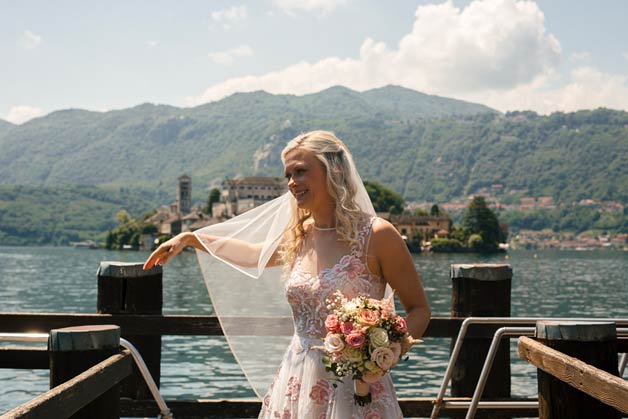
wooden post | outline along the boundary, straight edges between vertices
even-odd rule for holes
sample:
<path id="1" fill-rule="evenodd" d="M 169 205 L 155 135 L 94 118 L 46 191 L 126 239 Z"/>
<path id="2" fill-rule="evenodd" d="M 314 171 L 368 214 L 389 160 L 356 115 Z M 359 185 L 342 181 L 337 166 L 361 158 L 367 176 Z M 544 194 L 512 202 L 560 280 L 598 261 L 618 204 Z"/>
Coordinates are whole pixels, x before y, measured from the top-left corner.
<path id="1" fill-rule="evenodd" d="M 614 323 L 599 323 L 538 321 L 536 327 L 536 335 L 538 340 L 549 347 L 614 375 L 618 376 L 618 364 L 616 328 Z M 539 412 L 539 419 L 555 419 L 562 418 L 577 419 L 594 418 L 617 419 L 621 418 L 620 412 L 543 371 L 538 368 Z"/>
<path id="2" fill-rule="evenodd" d="M 162 291 L 162 268 L 158 266 L 146 271 L 142 270 L 143 263 L 101 262 L 98 272 L 98 285 L 97 312 L 101 314 L 133 315 L 152 314 L 162 315 L 163 298 Z M 137 348 L 145 362 L 155 382 L 159 386 L 160 382 L 161 336 L 148 336 L 128 335 L 123 333 L 122 337 L 128 340 Z M 123 382 L 120 396 L 135 399 L 148 399 L 153 398 L 138 369 L 134 365 L 134 373 Z"/>
<path id="3" fill-rule="evenodd" d="M 53 388 L 71 379 L 111 356 L 119 352 L 120 328 L 114 325 L 95 325 L 91 326 L 78 326 L 51 330 L 48 345 L 50 365 L 50 388 Z M 120 415 L 120 386 L 116 385 L 73 415 L 70 419 L 118 419 Z"/>
<path id="4" fill-rule="evenodd" d="M 511 304 L 511 288 L 512 270 L 510 265 L 500 264 L 452 264 L 451 268 L 452 290 L 451 317 L 509 317 Z M 453 370 L 451 389 L 452 397 L 472 397 L 491 343 L 491 338 L 466 338 L 464 341 L 458 360 Z M 495 357 L 494 362 L 483 393 L 483 399 L 509 398 L 511 385 L 509 339 L 503 338 Z M 456 340 L 452 339 L 450 351 Z"/>

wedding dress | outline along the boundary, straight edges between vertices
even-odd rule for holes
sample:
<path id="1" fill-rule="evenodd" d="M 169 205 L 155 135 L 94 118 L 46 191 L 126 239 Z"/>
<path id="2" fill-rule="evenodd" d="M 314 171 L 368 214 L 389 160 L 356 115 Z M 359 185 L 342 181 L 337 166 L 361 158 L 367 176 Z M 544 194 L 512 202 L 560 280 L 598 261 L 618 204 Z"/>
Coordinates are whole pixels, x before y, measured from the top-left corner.
<path id="1" fill-rule="evenodd" d="M 364 406 L 355 405 L 353 381 L 349 376 L 340 382 L 328 380 L 334 375 L 326 371 L 321 359 L 324 354 L 320 348 L 326 332 L 324 322 L 328 312 L 326 301 L 339 289 L 348 299 L 363 295 L 379 299 L 384 297 L 386 285 L 383 279 L 371 273 L 366 262 L 366 254 L 374 217 L 366 216 L 359 224 L 359 241 L 352 249 L 337 239 L 335 229 L 318 229 L 310 225 L 285 283 L 285 294 L 292 311 L 295 333 L 284 356 L 280 367 L 263 401 L 259 419 L 402 419 L 402 414 L 397 401 L 390 374 L 386 375 L 370 387 L 372 402 Z"/>

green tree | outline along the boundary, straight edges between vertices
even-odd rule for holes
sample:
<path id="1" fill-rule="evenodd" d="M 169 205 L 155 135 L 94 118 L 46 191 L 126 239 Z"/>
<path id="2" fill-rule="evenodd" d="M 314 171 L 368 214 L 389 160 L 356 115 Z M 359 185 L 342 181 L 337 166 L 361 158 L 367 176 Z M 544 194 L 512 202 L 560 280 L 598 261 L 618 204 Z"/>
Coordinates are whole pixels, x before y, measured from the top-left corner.
<path id="1" fill-rule="evenodd" d="M 390 189 L 376 182 L 365 181 L 364 185 L 376 211 L 381 212 L 389 211 L 392 214 L 402 214 L 404 206 L 404 201 L 403 197 Z"/>
<path id="2" fill-rule="evenodd" d="M 430 215 L 433 216 L 440 216 L 441 214 L 439 206 L 437 204 L 433 204 L 430 210 Z"/>
<path id="3" fill-rule="evenodd" d="M 482 240 L 481 247 L 476 238 L 473 242 L 475 250 L 489 251 L 493 251 L 498 248 L 499 240 L 502 235 L 498 220 L 495 214 L 487 205 L 483 196 L 475 196 L 465 211 L 463 222 L 464 228 L 472 235 L 476 234 L 480 236 Z"/>
<path id="4" fill-rule="evenodd" d="M 210 192 L 207 200 L 205 208 L 203 210 L 204 213 L 213 216 L 212 211 L 212 204 L 220 201 L 221 192 L 217 188 L 213 188 Z"/>

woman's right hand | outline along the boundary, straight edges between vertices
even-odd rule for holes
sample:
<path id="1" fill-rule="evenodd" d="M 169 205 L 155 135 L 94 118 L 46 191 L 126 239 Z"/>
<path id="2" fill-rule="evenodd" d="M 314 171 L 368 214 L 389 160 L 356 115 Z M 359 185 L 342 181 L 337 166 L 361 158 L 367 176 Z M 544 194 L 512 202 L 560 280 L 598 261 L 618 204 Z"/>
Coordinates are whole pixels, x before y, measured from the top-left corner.
<path id="1" fill-rule="evenodd" d="M 149 257 L 144 264 L 143 269 L 148 270 L 157 265 L 162 266 L 166 264 L 172 257 L 180 253 L 184 248 L 188 246 L 189 237 L 192 233 L 185 232 L 180 234 L 161 244 Z"/>

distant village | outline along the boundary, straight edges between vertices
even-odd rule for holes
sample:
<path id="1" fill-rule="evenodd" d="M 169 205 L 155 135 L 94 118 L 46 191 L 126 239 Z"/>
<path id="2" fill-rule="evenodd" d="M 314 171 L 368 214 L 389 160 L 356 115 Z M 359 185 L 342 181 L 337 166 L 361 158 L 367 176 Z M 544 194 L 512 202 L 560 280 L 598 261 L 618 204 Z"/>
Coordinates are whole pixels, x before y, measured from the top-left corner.
<path id="1" fill-rule="evenodd" d="M 612 237 L 606 234 L 594 236 L 584 234 L 578 235 L 568 232 L 556 232 L 549 230 L 539 230 L 521 229 L 509 238 L 509 244 L 511 248 L 539 249 L 553 248 L 565 250 L 596 250 L 609 248 L 618 249 L 627 249 L 628 234 L 619 234 Z M 555 209 L 559 206 L 551 196 L 532 197 L 523 195 L 526 191 L 514 190 L 504 191 L 503 184 L 495 184 L 476 190 L 474 195 L 483 195 L 489 207 L 494 210 L 518 211 L 547 210 Z M 611 201 L 599 201 L 591 199 L 584 199 L 570 204 L 580 206 L 595 207 L 612 213 L 624 211 L 624 206 L 621 202 Z M 447 203 L 442 203 L 438 206 L 450 214 L 463 211 L 468 204 L 468 198 L 459 198 Z M 418 209 L 428 210 L 434 204 L 430 202 L 412 202 L 407 204 L 407 208 L 411 211 Z M 512 200 L 512 195 L 520 198 Z"/>
<path id="2" fill-rule="evenodd" d="M 181 232 L 192 231 L 226 220 L 247 211 L 284 194 L 288 189 L 284 178 L 255 176 L 224 180 L 220 186 L 220 200 L 212 204 L 211 215 L 207 214 L 201 204 L 192 207 L 192 178 L 186 174 L 179 177 L 176 199 L 172 204 L 158 208 L 146 221 L 156 227 L 156 235 L 143 235 L 141 250 L 149 250 L 155 246 L 157 237 L 175 235 Z M 540 231 L 521 229 L 509 238 L 508 247 L 532 249 L 553 248 L 568 250 L 592 250 L 608 248 L 627 249 L 628 234 L 620 234 L 612 237 L 608 235 L 591 236 L 545 230 Z M 429 249 L 429 241 L 434 238 L 448 238 L 452 227 L 450 218 L 445 216 L 413 215 L 418 208 L 428 213 L 434 202 L 408 202 L 404 214 L 377 213 L 379 216 L 390 221 L 398 230 L 413 251 Z M 505 193 L 501 184 L 495 184 L 477 191 L 475 195 L 483 195 L 489 207 L 495 210 L 512 210 L 529 211 L 537 209 L 555 209 L 557 205 L 552 197 L 536 197 L 521 196 L 516 200 L 503 198 L 512 195 L 521 194 L 522 191 L 509 191 Z M 602 208 L 606 211 L 624 211 L 623 203 L 610 201 L 599 202 L 591 199 L 585 199 L 571 205 L 596 206 Z M 459 198 L 447 203 L 438 203 L 439 207 L 451 215 L 463 211 L 469 203 L 468 198 Z"/>
<path id="3" fill-rule="evenodd" d="M 158 232 L 154 235 L 143 235 L 141 250 L 149 250 L 153 247 L 158 236 L 173 236 L 182 232 L 193 231 L 209 225 L 215 224 L 238 215 L 280 196 L 287 192 L 287 186 L 284 178 L 255 176 L 224 180 L 220 186 L 220 201 L 212 203 L 211 216 L 205 213 L 203 206 L 199 205 L 192 207 L 192 178 L 187 175 L 181 175 L 178 180 L 176 201 L 167 206 L 162 206 L 145 221 L 154 225 Z M 394 225 L 407 242 L 418 244 L 432 238 L 448 238 L 451 227 L 451 221 L 448 217 L 438 216 L 378 213 L 379 216 L 388 220 Z"/>

